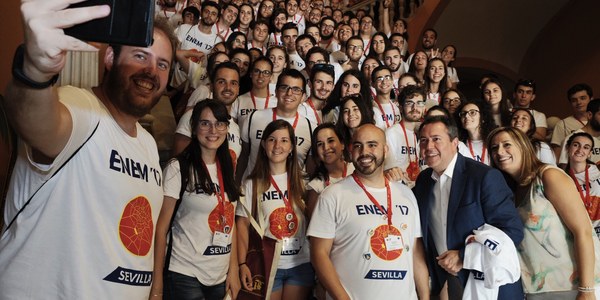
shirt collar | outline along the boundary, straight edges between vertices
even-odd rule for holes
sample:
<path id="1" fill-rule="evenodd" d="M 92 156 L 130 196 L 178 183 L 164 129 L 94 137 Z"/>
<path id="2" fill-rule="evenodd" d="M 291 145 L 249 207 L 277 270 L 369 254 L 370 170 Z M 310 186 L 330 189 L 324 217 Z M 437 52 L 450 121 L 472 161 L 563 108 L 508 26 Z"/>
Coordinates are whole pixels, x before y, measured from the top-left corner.
<path id="1" fill-rule="evenodd" d="M 450 162 L 445 170 L 442 175 L 446 175 L 447 177 L 451 179 L 453 174 L 454 170 L 458 155 L 456 152 L 453 158 Z M 432 173 L 431 177 L 434 181 L 438 182 L 440 178 L 435 171 L 432 171 Z"/>

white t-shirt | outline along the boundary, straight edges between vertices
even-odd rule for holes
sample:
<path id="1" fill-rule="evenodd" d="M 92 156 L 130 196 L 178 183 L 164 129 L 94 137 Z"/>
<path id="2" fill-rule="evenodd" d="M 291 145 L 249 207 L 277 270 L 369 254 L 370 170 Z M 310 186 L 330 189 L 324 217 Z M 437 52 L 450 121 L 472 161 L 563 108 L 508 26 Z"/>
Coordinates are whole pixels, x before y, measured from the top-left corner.
<path id="1" fill-rule="evenodd" d="M 200 31 L 198 25 L 183 24 L 175 29 L 175 34 L 180 42 L 179 49 L 186 50 L 191 49 L 195 49 L 207 55 L 209 54 L 215 44 L 223 41 L 217 34 L 215 25 L 211 29 L 211 34 L 206 34 Z"/>
<path id="2" fill-rule="evenodd" d="M 350 175 L 341 181 L 328 187 L 321 193 L 309 225 L 308 236 L 333 240 L 330 257 L 341 282 L 351 299 L 390 299 L 402 295 L 402 299 L 417 299 L 413 270 L 413 254 L 416 238 L 421 237 L 421 231 L 418 207 L 414 194 L 405 186 L 398 182 L 390 182 L 392 208 L 392 232 L 399 236 L 403 249 L 387 251 L 384 242 L 388 225 L 383 213 L 373 204 Z M 386 188 L 366 188 L 384 209 L 388 209 Z"/>
<path id="3" fill-rule="evenodd" d="M 232 158 L 235 165 L 239 156 L 241 152 L 241 147 L 242 141 L 240 137 L 240 129 L 238 125 L 234 120 L 230 120 L 229 125 L 227 137 L 230 154 Z M 177 126 L 176 133 L 180 134 L 184 136 L 192 138 L 192 133 L 190 121 L 193 111 L 194 110 L 187 110 L 182 116 Z"/>
<path id="4" fill-rule="evenodd" d="M 304 60 L 300 57 L 298 53 L 291 53 L 293 54 L 289 54 L 289 61 L 288 68 L 295 69 L 299 71 L 301 71 L 305 68 L 305 64 Z"/>
<path id="5" fill-rule="evenodd" d="M 310 261 L 310 253 L 309 244 L 306 235 L 306 219 L 303 213 L 297 206 L 292 204 L 294 210 L 291 221 L 287 219 L 287 212 L 285 203 L 282 196 L 272 184 L 269 189 L 262 194 L 257 205 L 260 211 L 258 215 L 264 225 L 265 235 L 272 238 L 280 240 L 287 238 L 294 240 L 297 244 L 289 249 L 285 249 L 285 242 L 282 250 L 278 266 L 279 269 L 287 269 L 292 268 Z M 240 206 L 244 204 L 250 213 L 252 210 L 251 202 L 254 197 L 253 195 L 252 180 L 246 180 L 244 186 L 245 202 L 240 202 L 241 204 L 236 210 L 236 216 L 247 217 L 246 210 Z M 292 203 L 292 199 L 287 198 L 288 193 L 287 188 L 288 178 L 286 173 L 272 176 L 277 186 L 287 199 Z M 288 221 L 293 222 L 293 226 L 290 226 Z"/>
<path id="6" fill-rule="evenodd" d="M 321 110 L 316 110 L 308 104 L 308 99 L 299 105 L 298 109 L 298 113 L 299 111 L 300 115 L 305 117 L 311 122 L 314 124 L 319 125 L 323 122 L 323 118 Z"/>
<path id="7" fill-rule="evenodd" d="M 568 140 L 573 134 L 581 132 L 585 132 L 583 130 L 579 129 L 578 129 L 567 135 L 564 140 L 562 144 L 562 148 L 560 154 L 559 160 L 559 164 L 567 164 L 568 162 L 568 154 L 566 149 L 568 145 L 566 145 Z M 594 146 L 591 150 L 591 156 L 590 160 L 595 163 L 599 163 L 600 161 L 600 138 L 593 136 L 592 136 L 594 140 Z"/>
<path id="8" fill-rule="evenodd" d="M 460 82 L 456 68 L 452 67 L 447 67 L 447 79 L 452 83 L 458 84 Z"/>
<path id="9" fill-rule="evenodd" d="M 273 121 L 274 109 L 260 109 L 252 113 L 251 116 L 246 119 L 241 128 L 240 135 L 243 142 L 250 144 L 250 153 L 246 170 L 244 174 L 244 179 L 251 172 L 255 165 L 262 134 L 267 125 Z M 297 153 L 300 167 L 303 168 L 311 146 L 312 136 L 312 131 L 315 126 L 307 118 L 303 117 L 298 113 L 298 119 L 295 129 Z M 296 118 L 282 118 L 276 115 L 276 119 L 282 119 L 293 125 Z"/>
<path id="10" fill-rule="evenodd" d="M 322 178 L 318 177 L 310 181 L 306 186 L 306 190 L 313 190 L 318 194 L 319 194 L 327 187 L 344 179 L 346 177 L 334 178 L 336 177 L 332 177 L 328 178 L 330 179 L 329 186 Z M 346 163 L 346 174 L 347 176 L 351 175 L 354 171 L 355 169 L 353 164 L 351 163 Z"/>
<path id="11" fill-rule="evenodd" d="M 274 108 L 277 104 L 277 99 L 274 94 L 270 94 L 266 97 L 261 97 L 253 96 L 251 91 L 239 96 L 233 103 L 230 114 L 232 118 L 237 119 L 238 124 L 243 124 L 248 116 L 254 111 L 258 109 Z"/>
<path id="12" fill-rule="evenodd" d="M 556 166 L 556 158 L 554 153 L 548 144 L 544 142 L 540 142 L 540 148 L 537 150 L 536 155 L 538 159 L 544 163 Z"/>
<path id="13" fill-rule="evenodd" d="M 414 186 L 417 177 L 420 172 L 419 165 L 419 149 L 417 137 L 414 131 L 410 129 L 406 129 L 406 136 L 401 124 L 396 124 L 386 130 L 385 134 L 388 147 L 389 150 L 386 157 L 384 168 L 385 170 L 395 167 L 399 167 L 403 172 L 407 172 L 411 180 L 405 183 L 410 187 Z M 414 169 L 408 170 L 409 164 L 414 161 Z"/>
<path id="14" fill-rule="evenodd" d="M 566 139 L 566 137 L 575 131 L 582 128 L 585 124 L 581 122 L 577 119 L 572 116 L 570 116 L 557 122 L 554 128 L 550 145 L 563 145 L 563 143 Z"/>
<path id="15" fill-rule="evenodd" d="M 373 105 L 374 116 L 376 124 L 379 128 L 379 124 L 383 124 L 384 127 L 382 129 L 390 128 L 393 124 L 401 122 L 401 111 L 395 103 L 391 102 L 386 103 L 382 104 L 378 104 L 374 100 Z"/>
<path id="16" fill-rule="evenodd" d="M 39 190 L 8 231 L 3 232 L 0 245 L 0 289 L 3 299 L 142 299 L 148 298 L 152 276 L 155 225 L 162 205 L 162 176 L 156 144 L 151 135 L 136 123 L 137 136 L 133 137 L 124 132 L 105 107 L 91 91 L 68 86 L 57 89 L 59 98 L 72 115 L 73 126 L 71 137 L 62 151 L 50 165 L 36 164 L 31 159 L 31 149 L 23 144 L 19 144 L 19 152 L 8 193 L 4 217 L 6 226 L 41 184 L 51 176 L 91 134 L 99 120 L 99 125 L 94 135 L 60 171 Z"/>
<path id="17" fill-rule="evenodd" d="M 283 42 L 281 36 L 281 32 L 277 32 L 279 33 L 270 33 L 268 43 L 269 47 L 272 46 L 276 45 L 279 46 L 283 46 Z"/>
<path id="18" fill-rule="evenodd" d="M 591 205 L 590 207 L 586 207 L 596 234 L 600 240 L 600 172 L 596 165 L 589 165 L 588 173 L 589 179 L 589 189 L 587 184 L 585 184 L 585 172 L 586 171 L 574 174 L 580 189 L 584 192 L 584 197 L 588 195 L 589 191 Z"/>
<path id="19" fill-rule="evenodd" d="M 212 286 L 225 281 L 229 267 L 232 239 L 232 234 L 235 222 L 234 218 L 236 202 L 229 202 L 227 195 L 224 191 L 225 201 L 222 215 L 217 196 L 200 189 L 192 192 L 185 191 L 173 222 L 173 247 L 169 270 L 175 272 L 197 278 L 203 285 Z M 164 195 L 176 199 L 180 197 L 181 181 L 181 172 L 178 160 L 172 160 L 166 167 L 164 171 Z M 205 165 L 217 190 L 220 189 L 217 173 L 217 163 Z M 213 237 L 216 232 L 227 234 L 227 247 L 213 243 Z"/>
<path id="20" fill-rule="evenodd" d="M 490 165 L 491 161 L 490 162 L 490 157 L 483 140 L 474 141 L 468 140 L 465 143 L 466 147 L 459 147 L 459 153 L 465 157 L 466 157 L 487 165 Z M 485 155 L 483 155 L 484 153 L 485 151 Z"/>

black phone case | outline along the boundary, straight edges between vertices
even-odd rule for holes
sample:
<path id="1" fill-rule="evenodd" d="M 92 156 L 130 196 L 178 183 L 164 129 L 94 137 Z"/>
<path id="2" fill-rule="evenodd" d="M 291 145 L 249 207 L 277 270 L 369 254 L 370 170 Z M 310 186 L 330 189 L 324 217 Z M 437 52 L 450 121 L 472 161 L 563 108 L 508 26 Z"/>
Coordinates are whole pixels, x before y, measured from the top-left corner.
<path id="1" fill-rule="evenodd" d="M 65 33 L 81 40 L 113 44 L 147 47 L 151 45 L 153 34 L 154 0 L 89 0 L 83 2 L 71 5 L 70 8 L 91 6 L 108 4 L 111 8 L 111 12 L 107 17 L 90 21 L 65 29 Z"/>

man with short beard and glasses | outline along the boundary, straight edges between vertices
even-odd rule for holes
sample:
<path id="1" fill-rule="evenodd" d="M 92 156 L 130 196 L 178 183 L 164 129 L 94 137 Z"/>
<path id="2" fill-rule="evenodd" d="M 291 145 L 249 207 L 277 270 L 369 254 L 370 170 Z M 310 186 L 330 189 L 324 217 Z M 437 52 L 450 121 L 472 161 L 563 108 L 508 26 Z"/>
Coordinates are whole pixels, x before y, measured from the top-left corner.
<path id="1" fill-rule="evenodd" d="M 334 30 L 337 23 L 330 17 L 324 17 L 320 23 L 320 33 L 321 39 L 320 43 L 319 43 L 321 47 L 329 52 L 333 52 L 335 47 L 334 40 L 335 40 L 334 35 Z"/>
<path id="2" fill-rule="evenodd" d="M 309 13 L 309 15 L 306 23 L 307 27 L 309 25 L 319 25 L 322 17 L 322 13 L 320 9 L 316 8 L 312 8 Z"/>
<path id="3" fill-rule="evenodd" d="M 590 152 L 591 152 L 591 157 L 588 159 L 592 162 L 596 164 L 600 163 L 600 99 L 592 99 L 588 104 L 586 109 L 588 121 L 586 125 L 579 129 L 574 131 L 570 134 L 565 137 L 563 144 L 558 163 L 559 167 L 564 168 L 568 162 L 568 154 L 567 147 L 566 143 L 573 134 L 581 132 L 585 132 L 591 135 L 594 139 L 593 148 Z"/>
<path id="4" fill-rule="evenodd" d="M 383 130 L 371 124 L 366 124 L 357 128 L 353 135 L 350 149 L 352 162 L 355 168 L 353 174 L 325 189 L 319 197 L 306 234 L 311 237 L 311 258 L 318 278 L 327 291 L 328 299 L 396 299 L 401 295 L 401 299 L 429 299 L 428 272 L 422 239 L 420 219 L 416 198 L 410 189 L 401 183 L 387 180 L 384 175 L 383 164 L 389 150 Z"/>
<path id="5" fill-rule="evenodd" d="M 236 64 L 232 62 L 223 62 L 215 67 L 210 79 L 212 91 L 212 99 L 217 100 L 225 104 L 229 113 L 231 114 L 232 105 L 238 97 L 239 93 L 240 71 Z M 179 121 L 175 134 L 173 150 L 173 157 L 182 152 L 189 144 L 191 140 L 193 130 L 192 130 L 190 120 L 194 109 L 185 112 Z M 237 158 L 240 154 L 241 150 L 240 130 L 238 124 L 232 120 L 229 125 L 228 130 L 228 137 L 230 151 L 235 166 Z M 199 102 L 206 99 L 190 99 L 190 102 Z"/>
<path id="6" fill-rule="evenodd" d="M 407 86 L 399 96 L 399 103 L 402 113 L 402 120 L 386 130 L 386 138 L 390 151 L 385 163 L 385 172 L 387 179 L 395 181 L 401 181 L 406 184 L 409 188 L 413 188 L 417 177 L 420 172 L 419 163 L 419 150 L 416 132 L 425 113 L 425 102 L 426 96 L 424 91 L 421 87 L 413 86 Z"/>
<path id="7" fill-rule="evenodd" d="M 379 66 L 372 71 L 371 76 L 371 85 L 376 89 L 376 96 L 373 102 L 374 117 L 376 120 L 377 124 L 382 124 L 382 129 L 390 128 L 393 125 L 400 122 L 401 118 L 401 113 L 396 103 L 392 101 L 391 93 L 393 89 L 393 78 L 391 74 L 391 70 L 386 66 Z"/>
<path id="8" fill-rule="evenodd" d="M 71 9 L 61 0 L 23 1 L 21 8 L 25 29 L 24 44 L 15 52 L 12 75 L 2 104 L 19 138 L 19 149 L 7 194 L 0 248 L 0 291 L 4 299 L 91 299 L 99 297 L 110 299 L 145 299 L 149 297 L 153 266 L 153 238 L 156 224 L 163 200 L 162 173 L 155 139 L 137 122 L 159 101 L 166 88 L 177 42 L 171 26 L 163 19 L 154 20 L 153 44 L 148 47 L 108 45 L 103 58 L 105 69 L 100 85 L 91 89 L 83 89 L 70 86 L 56 87 L 58 75 L 64 67 L 68 51 L 98 51 L 93 46 L 64 34 L 63 29 L 109 15 L 110 9 L 108 5 Z"/>
<path id="9" fill-rule="evenodd" d="M 323 123 L 323 117 L 321 111 L 332 91 L 334 86 L 334 79 L 335 75 L 333 66 L 329 64 L 320 63 L 322 64 L 315 64 L 311 66 L 311 71 L 309 79 L 309 85 L 311 92 L 311 96 L 304 102 L 300 106 L 298 110 L 300 114 L 304 116 L 316 125 L 319 125 Z"/>
<path id="10" fill-rule="evenodd" d="M 351 69 L 359 70 L 361 65 L 364 60 L 364 55 L 363 57 L 364 49 L 364 44 L 362 39 L 358 36 L 351 36 L 346 43 L 346 50 L 345 54 L 346 54 L 349 61 L 345 62 L 349 67 Z"/>

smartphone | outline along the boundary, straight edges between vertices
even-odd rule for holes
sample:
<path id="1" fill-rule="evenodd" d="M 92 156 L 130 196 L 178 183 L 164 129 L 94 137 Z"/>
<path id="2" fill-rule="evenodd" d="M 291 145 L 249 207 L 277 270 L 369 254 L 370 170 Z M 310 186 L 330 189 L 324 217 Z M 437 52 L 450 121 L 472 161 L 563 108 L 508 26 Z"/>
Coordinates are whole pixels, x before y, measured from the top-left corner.
<path id="1" fill-rule="evenodd" d="M 111 44 L 117 44 L 134 46 L 147 47 L 151 45 L 153 36 L 154 0 L 89 0 L 70 5 L 69 8 L 83 7 L 101 5 L 108 5 L 112 8 L 110 13 L 107 17 L 93 20 L 73 26 L 64 30 L 66 34 L 85 41 L 90 41 Z"/>

